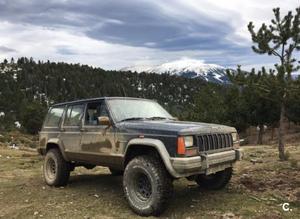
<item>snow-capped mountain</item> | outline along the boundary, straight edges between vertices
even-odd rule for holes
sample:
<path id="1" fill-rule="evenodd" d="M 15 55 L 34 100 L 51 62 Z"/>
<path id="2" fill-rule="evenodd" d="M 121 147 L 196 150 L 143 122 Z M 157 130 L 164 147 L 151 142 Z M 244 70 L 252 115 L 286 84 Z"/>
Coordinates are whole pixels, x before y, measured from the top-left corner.
<path id="1" fill-rule="evenodd" d="M 226 68 L 215 64 L 207 64 L 200 60 L 190 59 L 182 59 L 170 62 L 164 63 L 160 65 L 150 66 L 141 65 L 129 67 L 122 68 L 121 71 L 129 71 L 141 73 L 142 72 L 150 73 L 165 74 L 176 75 L 189 78 L 200 78 L 210 82 L 225 84 L 229 83 L 229 81 L 226 72 Z"/>

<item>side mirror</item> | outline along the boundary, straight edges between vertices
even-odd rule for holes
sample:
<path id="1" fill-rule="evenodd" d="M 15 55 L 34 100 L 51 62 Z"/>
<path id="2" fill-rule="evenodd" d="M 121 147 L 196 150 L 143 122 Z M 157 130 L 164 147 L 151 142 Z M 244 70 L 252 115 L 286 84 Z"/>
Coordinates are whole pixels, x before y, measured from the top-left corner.
<path id="1" fill-rule="evenodd" d="M 98 117 L 99 126 L 100 125 L 110 126 L 111 124 L 109 117 L 105 116 L 102 116 Z"/>

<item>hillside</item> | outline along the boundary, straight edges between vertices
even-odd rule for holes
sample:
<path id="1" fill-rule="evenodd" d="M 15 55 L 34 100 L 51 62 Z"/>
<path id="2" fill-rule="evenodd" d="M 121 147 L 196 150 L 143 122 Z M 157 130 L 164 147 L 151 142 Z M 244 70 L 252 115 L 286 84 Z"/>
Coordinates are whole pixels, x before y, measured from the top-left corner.
<path id="1" fill-rule="evenodd" d="M 173 75 L 161 75 L 150 73 L 145 73 L 139 74 L 130 72 L 112 71 L 107 71 L 100 68 L 95 68 L 85 65 L 35 61 L 31 59 L 21 58 L 16 61 L 13 60 L 0 63 L 0 121 L 5 120 L 9 120 L 11 124 L 20 120 L 25 107 L 29 103 L 36 102 L 40 103 L 45 110 L 51 104 L 64 101 L 93 97 L 110 96 L 128 96 L 155 99 L 174 115 L 180 117 L 184 116 L 182 113 L 193 107 L 194 99 L 194 95 L 199 92 L 202 88 L 208 86 L 206 82 L 200 79 L 190 79 Z M 6 122 L 2 122 L 0 128 Z"/>
<path id="2" fill-rule="evenodd" d="M 21 58 L 16 61 L 12 59 L 11 61 L 4 60 L 0 65 L 0 130 L 9 130 L 20 128 L 30 133 L 37 133 L 43 121 L 47 108 L 52 104 L 67 101 L 94 97 L 111 96 L 122 96 L 139 97 L 157 100 L 162 106 L 174 116 L 182 120 L 197 121 L 229 125 L 235 127 L 239 132 L 244 131 L 250 126 L 256 126 L 260 124 L 275 127 L 279 114 L 279 106 L 277 101 L 269 101 L 263 97 L 250 86 L 244 86 L 242 90 L 240 85 L 230 84 L 225 86 L 219 83 L 211 83 L 198 77 L 192 78 L 183 77 L 176 74 L 172 74 L 140 73 L 128 71 L 110 71 L 85 65 L 36 61 L 26 58 Z M 287 116 L 290 122 L 300 123 L 299 92 L 296 92 L 294 96 L 290 96 Z M 259 75 L 251 74 L 246 77 L 254 77 L 253 80 L 258 80 Z M 165 65 L 163 69 L 172 69 L 173 65 Z M 273 85 L 274 92 L 278 89 Z M 300 79 L 295 82 L 300 85 Z M 241 76 L 246 75 L 241 71 Z"/>

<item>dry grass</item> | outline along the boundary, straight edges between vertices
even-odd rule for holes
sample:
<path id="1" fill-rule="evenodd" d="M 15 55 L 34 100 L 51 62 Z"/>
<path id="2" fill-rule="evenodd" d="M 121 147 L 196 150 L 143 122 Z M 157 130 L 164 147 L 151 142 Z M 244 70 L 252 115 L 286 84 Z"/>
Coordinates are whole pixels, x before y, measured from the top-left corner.
<path id="1" fill-rule="evenodd" d="M 300 144 L 287 146 L 291 155 L 290 160 L 282 162 L 278 161 L 277 150 L 275 146 L 250 146 L 244 147 L 246 154 L 245 159 L 235 165 L 235 173 L 228 187 L 220 191 L 206 191 L 198 188 L 196 184 L 185 179 L 174 181 L 175 192 L 167 210 L 161 217 L 166 218 L 273 218 L 299 218 L 300 212 Z M 61 188 L 52 188 L 45 185 L 41 174 L 42 158 L 32 151 L 17 150 L 9 149 L 3 145 L 0 148 L 0 218 L 140 218 L 129 209 L 122 192 L 122 177 L 111 176 L 107 168 L 99 167 L 92 170 L 87 170 L 83 168 L 77 168 L 72 174 L 68 186 Z M 292 211 L 284 212 L 280 204 L 289 201 Z"/>

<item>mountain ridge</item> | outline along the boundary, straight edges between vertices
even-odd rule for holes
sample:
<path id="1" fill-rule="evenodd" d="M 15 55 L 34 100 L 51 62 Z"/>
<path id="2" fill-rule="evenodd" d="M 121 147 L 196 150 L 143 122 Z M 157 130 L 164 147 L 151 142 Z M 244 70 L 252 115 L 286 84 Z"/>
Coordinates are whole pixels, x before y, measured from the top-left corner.
<path id="1" fill-rule="evenodd" d="M 206 81 L 221 84 L 226 84 L 230 83 L 226 73 L 226 68 L 222 66 L 215 64 L 211 64 L 205 63 L 201 60 L 191 59 L 186 58 L 182 59 L 163 63 L 159 65 L 139 65 L 123 68 L 119 71 L 128 71 L 140 73 L 142 72 L 151 73 L 164 74 L 175 75 L 184 77 L 189 78 L 200 78 Z"/>

